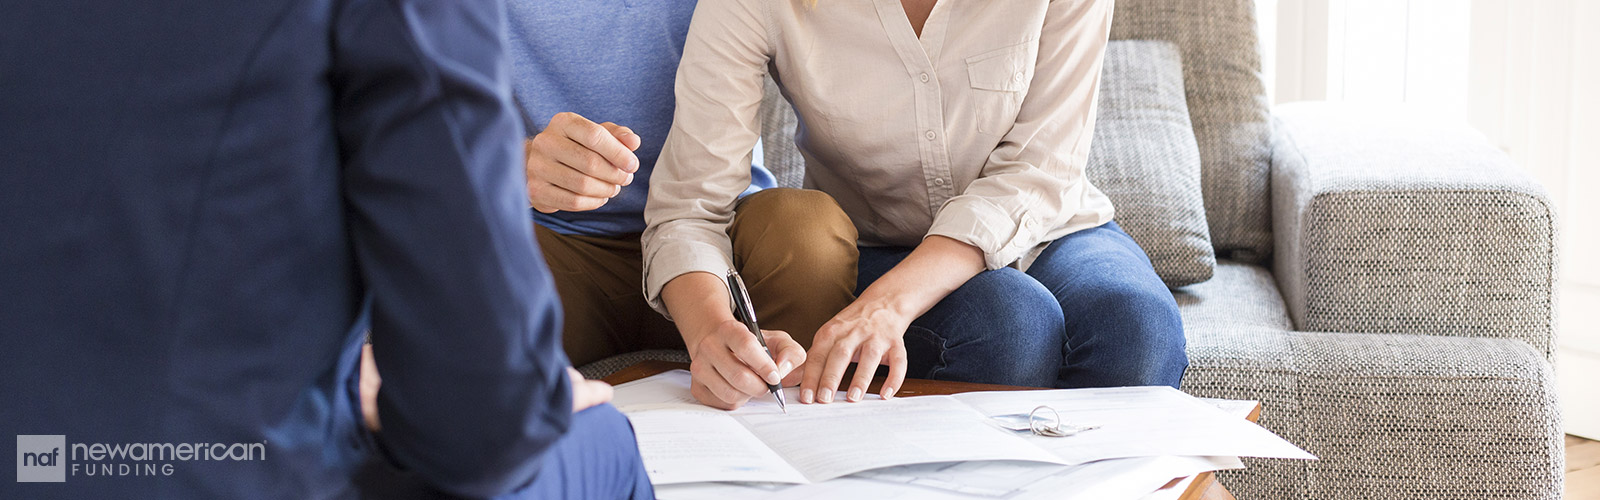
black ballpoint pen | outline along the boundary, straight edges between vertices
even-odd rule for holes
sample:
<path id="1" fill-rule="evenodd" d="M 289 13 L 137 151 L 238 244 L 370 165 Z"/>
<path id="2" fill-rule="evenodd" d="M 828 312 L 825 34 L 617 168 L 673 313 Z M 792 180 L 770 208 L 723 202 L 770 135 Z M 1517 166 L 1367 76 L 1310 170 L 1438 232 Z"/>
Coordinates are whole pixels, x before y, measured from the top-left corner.
<path id="1" fill-rule="evenodd" d="M 727 275 L 727 282 L 733 302 L 733 312 L 736 318 L 743 323 L 755 336 L 762 347 L 767 353 L 769 357 L 773 357 L 766 343 L 757 322 L 752 303 L 747 290 L 739 274 L 735 270 L 730 270 Z M 787 413 L 785 400 L 780 384 L 768 384 L 768 389 L 774 396 L 782 412 Z"/>

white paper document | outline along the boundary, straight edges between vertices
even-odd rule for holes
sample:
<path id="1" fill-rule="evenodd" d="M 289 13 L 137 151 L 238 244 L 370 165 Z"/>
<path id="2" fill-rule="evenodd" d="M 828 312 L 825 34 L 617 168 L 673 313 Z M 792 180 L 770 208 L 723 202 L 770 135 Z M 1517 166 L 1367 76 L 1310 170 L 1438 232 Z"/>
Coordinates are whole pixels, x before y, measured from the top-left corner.
<path id="1" fill-rule="evenodd" d="M 924 491 L 931 490 L 970 499 L 997 499 L 1012 500 L 1033 499 L 1074 500 L 1134 499 L 1157 489 L 1176 478 L 1217 470 L 1243 468 L 1237 457 L 1185 457 L 1163 456 L 1107 460 L 1072 466 L 1062 466 L 1015 462 L 972 462 L 902 466 L 859 473 L 850 477 L 881 483 L 873 490 L 885 492 L 910 487 Z M 794 488 L 802 490 L 814 489 L 816 485 L 805 485 Z"/>
<path id="2" fill-rule="evenodd" d="M 1108 460 L 1073 466 L 1021 462 L 993 461 L 910 465 L 868 471 L 820 483 L 795 485 L 768 483 L 702 483 L 663 485 L 656 487 L 657 497 L 663 500 L 778 500 L 824 498 L 889 500 L 894 499 L 938 500 L 1096 500 L 1137 499 L 1178 478 L 1210 471 L 1243 467 L 1236 457 L 1142 457 Z"/>
<path id="3" fill-rule="evenodd" d="M 759 398 L 731 413 L 693 403 L 687 371 L 674 371 L 618 386 L 612 403 L 631 418 L 647 470 L 654 485 L 714 482 L 818 483 L 866 471 L 876 471 L 853 478 L 878 484 L 914 484 L 923 492 L 938 490 L 940 478 L 957 474 L 967 479 L 944 490 L 967 497 L 1011 498 L 1028 484 L 1059 484 L 1043 488 L 1058 498 L 1073 487 L 1057 479 L 1077 475 L 1061 465 L 1077 465 L 1109 459 L 1140 458 L 1149 464 L 1120 461 L 1083 466 L 1101 476 L 1112 470 L 1129 470 L 1146 482 L 1159 475 L 1152 468 L 1216 470 L 1203 456 L 1315 458 L 1262 428 L 1176 390 L 1164 387 L 967 393 L 953 396 L 928 396 L 834 404 L 790 405 L 784 415 L 770 397 Z M 1100 425 L 1098 429 L 1063 438 L 1048 438 L 1001 429 L 989 416 L 1028 412 L 1042 404 L 1052 407 L 1066 423 Z M 1147 493 L 1188 472 L 1167 476 L 1138 494 Z M 998 479 L 986 486 L 972 481 L 985 473 Z M 1028 479 L 1032 473 L 1051 480 Z"/>
<path id="4" fill-rule="evenodd" d="M 1052 452 L 1071 465 L 1107 459 L 1169 455 L 1188 456 L 1240 456 L 1270 458 L 1315 459 L 1312 455 L 1263 428 L 1170 387 L 1144 387 L 1034 391 L 978 392 L 950 396 L 987 415 L 1027 413 L 1039 406 L 1050 406 L 1066 423 L 1098 425 L 1098 429 L 1063 438 L 1024 435 L 1028 441 Z"/>
<path id="5" fill-rule="evenodd" d="M 799 472 L 726 413 L 708 409 L 661 409 L 630 414 L 643 461 L 653 484 L 717 481 L 729 481 L 801 483 L 808 481 Z"/>
<path id="6" fill-rule="evenodd" d="M 646 468 L 654 485 L 712 481 L 819 482 L 866 470 L 917 463 L 998 460 L 1014 460 L 1061 463 L 1060 459 L 1013 433 L 988 425 L 984 416 L 959 401 L 938 396 L 819 405 L 790 404 L 788 414 L 781 413 L 773 400 L 753 401 L 737 411 L 726 412 L 683 401 L 688 389 L 688 373 L 676 371 L 617 387 L 613 403 L 631 418 Z"/>

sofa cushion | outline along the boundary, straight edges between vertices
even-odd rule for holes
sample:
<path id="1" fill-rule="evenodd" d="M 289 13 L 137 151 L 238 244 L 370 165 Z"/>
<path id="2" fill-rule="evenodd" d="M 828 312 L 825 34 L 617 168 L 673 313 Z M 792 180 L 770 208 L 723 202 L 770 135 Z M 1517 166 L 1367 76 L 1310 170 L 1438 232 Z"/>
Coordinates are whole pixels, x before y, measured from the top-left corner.
<path id="1" fill-rule="evenodd" d="M 1241 498 L 1558 499 L 1561 493 L 1561 431 L 1552 372 L 1540 353 L 1519 340 L 1412 335 L 1269 331 L 1260 330 L 1189 332 L 1189 366 L 1183 378 L 1182 390 L 1196 396 L 1262 401 L 1262 425 L 1320 458 L 1316 461 L 1245 458 L 1247 468 L 1217 474 L 1229 491 Z"/>
<path id="2" fill-rule="evenodd" d="M 761 124 L 761 141 L 763 165 L 775 176 L 777 187 L 802 188 L 805 171 L 803 155 L 799 152 L 795 143 L 795 135 L 800 121 L 784 95 L 769 74 L 764 80 L 764 90 L 762 103 L 758 109 L 758 119 Z"/>
<path id="3" fill-rule="evenodd" d="M 1192 340 L 1199 334 L 1220 331 L 1233 332 L 1249 330 L 1285 331 L 1293 329 L 1288 310 L 1271 273 L 1264 267 L 1223 260 L 1218 262 L 1214 277 L 1206 282 L 1174 291 L 1187 335 Z"/>
<path id="4" fill-rule="evenodd" d="M 1101 81 L 1097 121 L 1086 176 L 1114 202 L 1117 223 L 1147 252 L 1158 275 L 1172 288 L 1204 281 L 1212 277 L 1215 261 L 1201 190 L 1201 162 L 1185 101 L 1181 59 L 1176 45 L 1162 41 L 1117 41 L 1108 45 Z"/>
<path id="5" fill-rule="evenodd" d="M 1204 196 L 1211 236 L 1219 255 L 1246 262 L 1265 262 L 1272 246 L 1269 204 L 1270 120 L 1260 66 L 1253 0 L 1117 0 L 1111 32 L 1111 40 L 1166 40 L 1176 43 L 1182 53 L 1187 103 L 1202 159 Z"/>

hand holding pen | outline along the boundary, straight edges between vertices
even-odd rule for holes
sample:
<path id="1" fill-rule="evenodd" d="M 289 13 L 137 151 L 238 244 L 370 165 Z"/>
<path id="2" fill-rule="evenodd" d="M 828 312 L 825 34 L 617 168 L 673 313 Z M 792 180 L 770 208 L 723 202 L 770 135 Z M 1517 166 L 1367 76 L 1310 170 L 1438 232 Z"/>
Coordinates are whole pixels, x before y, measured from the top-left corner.
<path id="1" fill-rule="evenodd" d="M 737 271 L 729 270 L 727 280 L 732 300 L 732 307 L 735 318 L 744 323 L 747 328 L 757 340 L 770 359 L 772 355 L 757 323 L 755 312 L 747 289 Z M 782 411 L 787 414 L 786 403 L 779 380 L 779 374 L 775 372 L 768 377 L 768 391 L 773 395 Z"/>
<path id="2" fill-rule="evenodd" d="M 697 401 L 708 406 L 728 410 L 739 408 L 753 398 L 770 398 L 770 386 L 774 383 L 789 385 L 798 384 L 806 357 L 806 350 L 785 332 L 776 330 L 762 330 L 762 338 L 752 335 L 749 326 L 732 314 L 731 290 L 724 276 L 708 273 L 691 273 L 678 278 L 667 285 L 683 287 L 667 299 L 674 312 L 691 357 L 691 392 Z M 671 303 L 674 296 L 684 300 L 675 305 Z M 762 347 L 763 340 L 771 349 L 771 355 Z"/>

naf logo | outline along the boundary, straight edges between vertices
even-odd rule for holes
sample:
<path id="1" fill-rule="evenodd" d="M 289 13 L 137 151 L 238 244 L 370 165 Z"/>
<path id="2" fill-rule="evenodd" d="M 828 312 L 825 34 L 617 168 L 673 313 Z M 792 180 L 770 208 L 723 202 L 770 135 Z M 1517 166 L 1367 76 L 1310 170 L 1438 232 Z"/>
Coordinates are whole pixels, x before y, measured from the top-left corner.
<path id="1" fill-rule="evenodd" d="M 17 435 L 17 482 L 65 482 L 66 474 L 66 437 L 62 435 Z"/>

